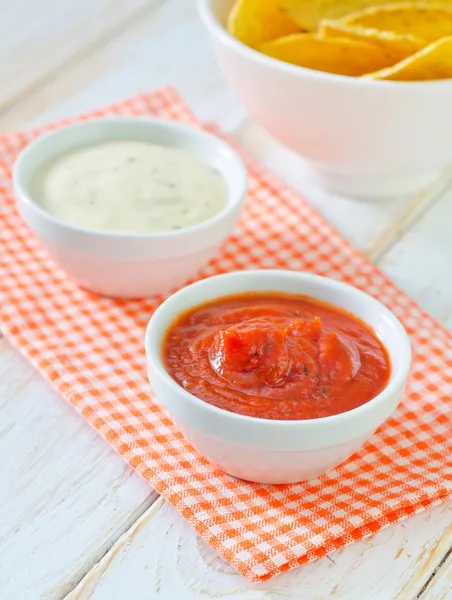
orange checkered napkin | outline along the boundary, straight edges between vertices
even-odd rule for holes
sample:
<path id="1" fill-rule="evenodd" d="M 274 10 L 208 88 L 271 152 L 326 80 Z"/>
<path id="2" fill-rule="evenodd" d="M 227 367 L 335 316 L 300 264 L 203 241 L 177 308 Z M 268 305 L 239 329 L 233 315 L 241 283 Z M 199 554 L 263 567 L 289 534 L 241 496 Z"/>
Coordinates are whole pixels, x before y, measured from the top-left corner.
<path id="1" fill-rule="evenodd" d="M 281 182 L 249 161 L 250 190 L 242 221 L 218 257 L 204 270 L 204 276 L 233 269 L 256 268 L 285 268 L 310 271 L 344 280 L 373 294 L 393 310 L 404 323 L 411 336 L 414 353 L 414 365 L 408 392 L 401 406 L 361 451 L 340 467 L 316 480 L 295 485 L 263 486 L 233 479 L 211 466 L 182 436 L 150 391 L 146 376 L 143 340 L 146 324 L 157 303 L 150 300 L 127 302 L 94 297 L 81 290 L 56 268 L 15 212 L 11 187 L 11 166 L 19 150 L 41 132 L 9 134 L 0 139 L 0 243 L 1 329 L 6 336 L 36 367 L 137 472 L 170 501 L 203 538 L 243 575 L 254 581 L 262 581 L 324 555 L 438 503 L 451 494 L 452 461 L 451 456 L 452 335 L 436 323 L 345 242 L 313 209 Z M 155 115 L 195 124 L 196 120 L 173 90 L 168 89 L 137 97 L 94 114 L 98 115 Z"/>

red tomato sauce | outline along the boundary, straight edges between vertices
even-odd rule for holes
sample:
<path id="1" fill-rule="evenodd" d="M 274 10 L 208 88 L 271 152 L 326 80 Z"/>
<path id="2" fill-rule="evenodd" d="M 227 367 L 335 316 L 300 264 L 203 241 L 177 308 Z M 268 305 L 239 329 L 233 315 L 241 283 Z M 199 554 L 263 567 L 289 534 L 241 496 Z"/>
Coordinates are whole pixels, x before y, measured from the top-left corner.
<path id="1" fill-rule="evenodd" d="M 338 308 L 307 297 L 264 293 L 249 293 L 220 299 L 185 312 L 169 329 L 162 349 L 166 370 L 185 389 L 200 399 L 225 410 L 249 416 L 268 419 L 301 420 L 331 416 L 351 410 L 371 400 L 386 387 L 390 374 L 390 364 L 386 350 L 370 328 L 354 316 Z"/>

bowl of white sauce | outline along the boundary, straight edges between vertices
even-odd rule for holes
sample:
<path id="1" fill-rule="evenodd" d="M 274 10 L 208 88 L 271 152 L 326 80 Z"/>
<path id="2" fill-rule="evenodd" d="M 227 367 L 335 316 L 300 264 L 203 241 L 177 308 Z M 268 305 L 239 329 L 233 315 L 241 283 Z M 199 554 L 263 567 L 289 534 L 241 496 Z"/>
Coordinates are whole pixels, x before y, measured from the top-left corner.
<path id="1" fill-rule="evenodd" d="M 15 195 L 20 215 L 58 265 L 81 286 L 97 294 L 123 298 L 137 298 L 166 293 L 196 275 L 214 256 L 235 227 L 245 197 L 247 184 L 246 170 L 239 156 L 227 143 L 199 129 L 171 121 L 137 117 L 93 119 L 58 129 L 39 137 L 20 153 L 13 170 Z"/>

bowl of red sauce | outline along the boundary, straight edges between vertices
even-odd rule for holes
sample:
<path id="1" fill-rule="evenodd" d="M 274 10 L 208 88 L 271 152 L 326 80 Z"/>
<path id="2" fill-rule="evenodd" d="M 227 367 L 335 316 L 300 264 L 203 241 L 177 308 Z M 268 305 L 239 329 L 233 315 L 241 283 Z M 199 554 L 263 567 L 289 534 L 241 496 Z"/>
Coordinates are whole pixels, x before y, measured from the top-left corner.
<path id="1" fill-rule="evenodd" d="M 261 483 L 291 483 L 315 478 L 340 464 L 359 449 L 396 408 L 402 397 L 410 368 L 411 350 L 407 333 L 393 313 L 371 296 L 353 287 L 328 278 L 299 272 L 262 270 L 234 272 L 205 279 L 183 289 L 166 300 L 155 312 L 148 325 L 145 343 L 149 379 L 158 398 L 195 448 L 211 462 L 233 476 Z"/>

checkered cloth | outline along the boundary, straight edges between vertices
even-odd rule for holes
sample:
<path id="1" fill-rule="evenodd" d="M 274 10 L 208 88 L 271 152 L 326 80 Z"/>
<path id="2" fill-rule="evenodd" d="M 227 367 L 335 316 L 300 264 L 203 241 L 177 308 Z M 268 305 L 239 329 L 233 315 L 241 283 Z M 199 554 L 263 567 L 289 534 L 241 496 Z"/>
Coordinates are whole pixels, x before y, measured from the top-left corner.
<path id="1" fill-rule="evenodd" d="M 206 267 L 203 277 L 234 269 L 259 268 L 285 268 L 309 271 L 346 281 L 367 291 L 389 306 L 403 322 L 411 337 L 414 353 L 413 370 L 406 397 L 397 411 L 359 452 L 327 475 L 304 484 L 263 486 L 233 479 L 212 466 L 190 446 L 151 393 L 146 377 L 143 343 L 144 329 L 157 303 L 152 300 L 126 302 L 94 297 L 75 286 L 51 261 L 16 213 L 11 187 L 11 165 L 22 148 L 43 130 L 12 134 L 0 138 L 0 178 L 1 214 L 0 264 L 1 290 L 0 320 L 3 333 L 138 473 L 171 502 L 196 531 L 237 570 L 252 581 L 263 581 L 368 536 L 393 523 L 444 501 L 452 490 L 451 439 L 452 335 L 437 324 L 349 245 L 317 213 L 283 183 L 247 159 L 250 182 L 249 194 L 241 223 L 218 257 Z M 90 115 L 155 115 L 194 124 L 196 120 L 172 88 L 137 97 Z"/>

